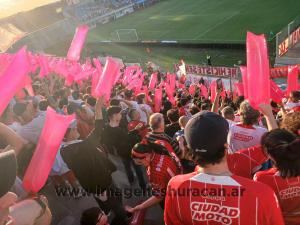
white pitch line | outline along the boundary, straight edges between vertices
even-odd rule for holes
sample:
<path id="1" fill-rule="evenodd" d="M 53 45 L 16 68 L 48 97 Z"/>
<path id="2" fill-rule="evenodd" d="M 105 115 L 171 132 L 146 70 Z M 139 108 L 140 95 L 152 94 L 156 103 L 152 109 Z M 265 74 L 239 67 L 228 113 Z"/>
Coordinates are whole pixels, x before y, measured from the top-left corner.
<path id="1" fill-rule="evenodd" d="M 193 40 L 197 40 L 198 38 L 203 36 L 207 33 L 214 29 L 218 26 L 222 24 L 230 19 L 240 13 L 240 11 L 239 11 L 235 13 L 234 13 L 226 18 L 226 19 L 221 21 L 208 29 L 200 34 L 201 35 L 197 35 Z"/>

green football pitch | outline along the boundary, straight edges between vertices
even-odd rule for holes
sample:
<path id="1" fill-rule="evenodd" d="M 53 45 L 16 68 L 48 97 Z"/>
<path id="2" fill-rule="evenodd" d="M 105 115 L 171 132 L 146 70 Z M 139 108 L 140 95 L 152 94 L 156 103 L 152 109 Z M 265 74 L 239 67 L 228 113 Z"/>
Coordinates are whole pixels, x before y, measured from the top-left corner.
<path id="1" fill-rule="evenodd" d="M 143 64 L 148 61 L 152 61 L 166 70 L 172 70 L 174 63 L 178 62 L 179 58 L 183 58 L 189 64 L 206 64 L 206 55 L 211 55 L 213 65 L 222 66 L 232 66 L 240 61 L 245 64 L 245 50 L 223 49 L 184 48 L 180 47 L 168 47 L 138 46 L 126 46 L 115 43 L 99 43 L 105 40 L 112 40 L 116 39 L 116 30 L 127 29 L 127 32 L 120 32 L 120 40 L 131 38 L 136 41 L 136 34 L 140 40 L 175 40 L 185 42 L 222 42 L 244 43 L 247 29 L 248 30 L 258 34 L 264 33 L 270 41 L 269 55 L 273 64 L 275 51 L 274 35 L 300 14 L 300 0 L 164 0 L 152 6 L 138 11 L 117 20 L 104 25 L 100 24 L 94 29 L 90 30 L 86 47 L 86 56 L 95 55 L 120 57 L 126 62 L 137 62 Z M 54 53 L 62 51 L 63 47 L 59 46 L 56 51 L 53 47 L 48 51 Z M 135 29 L 136 33 L 129 31 L 128 29 Z M 68 50 L 63 50 L 64 54 Z"/>
<path id="2" fill-rule="evenodd" d="M 129 29 L 135 29 L 140 40 L 170 40 L 200 42 L 244 42 L 247 30 L 257 33 L 265 33 L 269 39 L 271 38 L 297 16 L 300 14 L 300 0 L 164 0 L 148 8 L 139 11 L 110 23 L 104 25 L 100 25 L 95 29 L 90 32 L 89 41 L 108 40 L 115 40 L 116 30 Z M 127 36 L 134 35 L 126 31 L 119 32 L 121 40 Z"/>

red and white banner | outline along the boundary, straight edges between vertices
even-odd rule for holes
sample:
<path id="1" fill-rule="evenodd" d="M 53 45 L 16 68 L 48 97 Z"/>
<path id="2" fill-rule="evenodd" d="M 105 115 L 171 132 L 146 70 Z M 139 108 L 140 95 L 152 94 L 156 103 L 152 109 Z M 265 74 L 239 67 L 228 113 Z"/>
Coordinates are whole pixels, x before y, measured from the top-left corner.
<path id="1" fill-rule="evenodd" d="M 213 67 L 209 66 L 193 65 L 187 65 L 186 63 L 186 73 L 188 74 L 192 74 L 206 76 L 212 76 L 224 78 L 229 78 L 238 79 L 240 74 L 239 68 L 233 67 Z M 288 69 L 287 65 L 282 67 L 278 67 L 272 68 L 270 70 L 270 77 L 273 78 L 286 78 L 288 73 Z M 175 64 L 175 71 L 179 71 L 179 64 Z M 299 74 L 300 72 L 300 64 L 298 64 Z"/>
<path id="2" fill-rule="evenodd" d="M 298 27 L 295 31 L 290 34 L 285 40 L 278 45 L 278 55 L 281 56 L 285 54 L 290 48 L 297 44 L 300 39 L 300 27 Z"/>
<path id="3" fill-rule="evenodd" d="M 193 74 L 205 76 L 212 76 L 228 78 L 238 78 L 239 69 L 234 67 L 213 67 L 209 66 L 191 65 L 185 65 L 186 73 L 189 74 Z M 180 64 L 175 64 L 175 68 L 177 72 L 179 69 Z"/>

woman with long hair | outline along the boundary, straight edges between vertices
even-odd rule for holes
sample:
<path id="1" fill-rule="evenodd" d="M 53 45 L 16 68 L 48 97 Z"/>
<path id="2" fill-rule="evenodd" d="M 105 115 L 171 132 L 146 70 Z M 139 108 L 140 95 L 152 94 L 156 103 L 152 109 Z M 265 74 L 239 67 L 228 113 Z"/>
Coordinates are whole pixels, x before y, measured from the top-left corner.
<path id="1" fill-rule="evenodd" d="M 262 136 L 261 143 L 264 149 L 269 156 L 274 166 L 270 170 L 258 172 L 253 179 L 269 185 L 273 189 L 277 196 L 281 207 L 286 225 L 299 225 L 300 219 L 300 138 L 284 129 L 276 129 L 266 133 Z"/>

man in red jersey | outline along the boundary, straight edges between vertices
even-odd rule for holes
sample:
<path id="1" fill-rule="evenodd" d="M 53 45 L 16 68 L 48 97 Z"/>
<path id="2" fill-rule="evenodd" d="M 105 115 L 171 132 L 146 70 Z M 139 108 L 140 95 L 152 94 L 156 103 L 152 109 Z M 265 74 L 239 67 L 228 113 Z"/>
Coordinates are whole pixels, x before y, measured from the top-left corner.
<path id="1" fill-rule="evenodd" d="M 195 115 L 188 123 L 185 129 L 185 137 L 194 159 L 200 167 L 199 171 L 184 175 L 179 175 L 170 180 L 166 195 L 164 217 L 166 225 L 204 225 L 256 225 L 260 224 L 267 225 L 282 225 L 284 224 L 280 208 L 277 199 L 273 190 L 266 185 L 260 183 L 256 183 L 248 179 L 234 175 L 230 171 L 227 164 L 226 142 L 229 126 L 227 121 L 219 115 L 212 112 L 203 111 Z"/>

